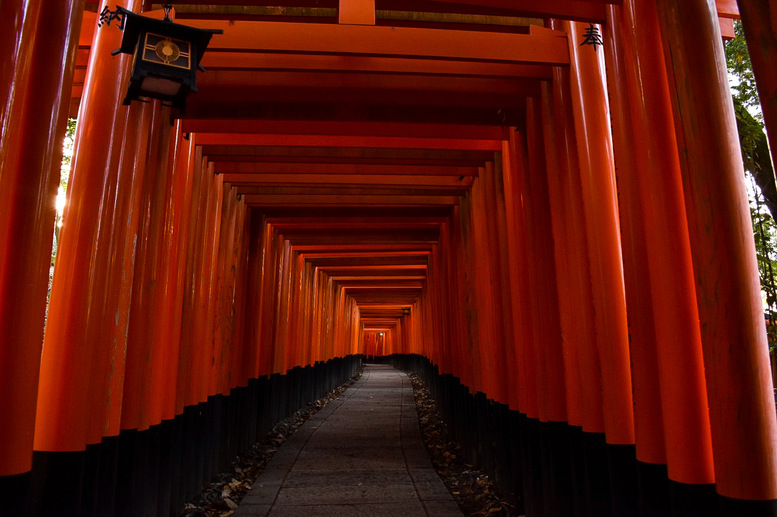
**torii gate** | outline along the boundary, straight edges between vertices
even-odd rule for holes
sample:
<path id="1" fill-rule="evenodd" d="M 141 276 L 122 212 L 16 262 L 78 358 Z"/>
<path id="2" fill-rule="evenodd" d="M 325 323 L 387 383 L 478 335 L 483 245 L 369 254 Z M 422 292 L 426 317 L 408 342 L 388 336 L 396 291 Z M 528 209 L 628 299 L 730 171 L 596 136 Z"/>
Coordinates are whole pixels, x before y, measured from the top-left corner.
<path id="1" fill-rule="evenodd" d="M 777 134 L 777 78 L 772 54 L 777 35 L 775 2 L 690 0 L 285 1 L 272 8 L 262 3 L 191 2 L 176 9 L 180 23 L 225 31 L 212 39 L 198 87 L 182 117 L 156 102 L 122 105 L 131 60 L 110 54 L 122 37 L 115 27 L 96 28 L 97 12 L 116 3 L 66 0 L 57 9 L 29 0 L 3 2 L 0 143 L 0 489 L 13 515 L 142 515 L 169 512 L 274 421 L 352 374 L 364 354 L 382 354 L 421 371 L 445 398 L 440 402 L 470 450 L 531 515 L 777 515 L 777 425 L 762 304 L 740 154 L 720 42 L 741 12 L 746 32 L 759 40 L 752 57 L 773 145 Z M 79 122 L 66 212 L 46 320 L 54 205 L 65 120 L 77 112 Z M 159 18 L 158 4 L 129 0 L 125 8 Z"/>

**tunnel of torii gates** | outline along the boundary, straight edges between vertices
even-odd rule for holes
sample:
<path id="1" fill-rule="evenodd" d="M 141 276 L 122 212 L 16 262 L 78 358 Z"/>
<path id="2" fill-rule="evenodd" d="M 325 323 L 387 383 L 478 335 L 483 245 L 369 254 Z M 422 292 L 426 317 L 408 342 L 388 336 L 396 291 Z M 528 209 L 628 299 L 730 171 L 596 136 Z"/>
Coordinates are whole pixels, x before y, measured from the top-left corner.
<path id="1" fill-rule="evenodd" d="M 273 3 L 190 0 L 174 9 L 177 23 L 225 31 L 213 37 L 183 114 L 156 101 L 123 104 L 132 57 L 112 54 L 123 34 L 116 24 L 96 26 L 106 2 L 3 0 L 1 22 L 0 266 L 0 513 L 15 515 L 166 515 L 199 493 L 200 487 L 282 418 L 349 378 L 372 356 L 421 374 L 468 460 L 486 469 L 520 515 L 777 515 L 777 425 L 765 325 L 744 176 L 721 44 L 740 15 L 749 38 L 769 135 L 777 138 L 777 6 L 774 1 L 606 0 L 279 0 Z M 68 116 L 78 119 L 67 200 L 48 306 L 47 294 L 62 143 Z M 161 20 L 161 4 L 128 0 L 122 6 Z"/>

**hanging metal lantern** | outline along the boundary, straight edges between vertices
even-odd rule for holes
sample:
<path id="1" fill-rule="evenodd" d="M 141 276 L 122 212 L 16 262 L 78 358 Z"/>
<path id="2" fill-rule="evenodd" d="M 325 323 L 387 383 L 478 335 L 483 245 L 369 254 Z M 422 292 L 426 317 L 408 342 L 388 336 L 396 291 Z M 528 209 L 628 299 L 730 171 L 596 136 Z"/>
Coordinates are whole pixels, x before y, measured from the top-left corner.
<path id="1" fill-rule="evenodd" d="M 161 20 L 139 15 L 118 5 L 115 12 L 102 12 L 101 21 L 109 24 L 112 19 L 120 19 L 123 32 L 121 47 L 112 52 L 112 56 L 121 53 L 134 54 L 132 71 L 124 104 L 128 105 L 133 100 L 142 100 L 146 98 L 156 98 L 167 102 L 183 111 L 188 94 L 196 91 L 196 69 L 205 70 L 199 64 L 203 54 L 213 34 L 223 34 L 222 30 L 201 29 L 174 23 L 169 16 L 170 6 L 165 6 L 166 16 Z"/>

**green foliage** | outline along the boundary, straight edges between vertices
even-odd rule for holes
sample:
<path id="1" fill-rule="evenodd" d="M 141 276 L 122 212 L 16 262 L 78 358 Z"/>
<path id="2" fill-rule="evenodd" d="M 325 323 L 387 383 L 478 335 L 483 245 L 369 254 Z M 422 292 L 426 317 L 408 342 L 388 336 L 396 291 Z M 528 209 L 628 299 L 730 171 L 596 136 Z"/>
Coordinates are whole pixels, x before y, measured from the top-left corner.
<path id="1" fill-rule="evenodd" d="M 738 80 L 738 84 L 732 87 L 736 93 L 735 98 L 740 104 L 746 108 L 758 108 L 760 112 L 760 103 L 757 92 L 755 78 L 753 73 L 751 61 L 744 36 L 744 32 L 740 21 L 735 21 L 735 38 L 729 41 L 725 45 L 725 49 L 728 72 Z M 762 119 L 760 115 L 756 115 L 763 126 Z"/>
<path id="2" fill-rule="evenodd" d="M 63 153 L 60 171 L 60 178 L 59 185 L 60 189 L 63 193 L 67 191 L 71 165 L 75 133 L 77 121 L 71 118 L 67 122 L 65 138 L 63 145 Z M 62 214 L 57 213 L 55 220 L 54 235 L 51 259 L 51 268 L 55 264 L 59 241 L 59 226 Z"/>
<path id="3" fill-rule="evenodd" d="M 774 282 L 777 271 L 777 226 L 773 217 L 777 212 L 777 184 L 772 163 L 751 62 L 741 23 L 737 21 L 735 25 L 735 38 L 725 44 L 725 49 L 728 72 L 735 80 L 732 86 L 735 112 L 744 168 L 753 180 L 753 187 L 750 201 L 759 273 L 763 294 L 768 308 L 766 312 L 771 324 L 767 326 L 770 349 L 777 347 L 777 326 L 773 323 L 777 316 L 777 287 Z"/>
<path id="4" fill-rule="evenodd" d="M 60 187 L 66 192 L 68 181 L 73 149 L 75 132 L 77 123 L 76 119 L 69 118 L 67 122 L 67 126 L 64 144 L 63 147 L 63 154 L 60 178 Z"/>
<path id="5" fill-rule="evenodd" d="M 754 224 L 754 234 L 756 245 L 757 258 L 759 266 L 759 274 L 766 298 L 767 304 L 771 307 L 777 306 L 777 289 L 774 284 L 774 277 L 777 272 L 777 260 L 775 260 L 775 254 L 776 244 L 775 240 L 776 230 L 775 222 L 771 215 L 762 210 L 760 212 L 755 208 L 751 207 L 751 214 Z"/>

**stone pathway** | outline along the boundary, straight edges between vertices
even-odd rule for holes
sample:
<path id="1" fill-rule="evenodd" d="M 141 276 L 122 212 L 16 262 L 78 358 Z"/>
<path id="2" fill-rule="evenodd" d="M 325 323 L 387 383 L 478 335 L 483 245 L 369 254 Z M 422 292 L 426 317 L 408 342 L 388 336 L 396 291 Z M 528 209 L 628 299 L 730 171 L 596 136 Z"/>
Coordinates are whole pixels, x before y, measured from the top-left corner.
<path id="1" fill-rule="evenodd" d="M 432 466 L 421 439 L 411 384 L 406 375 L 390 366 L 369 364 L 364 367 L 363 376 L 340 397 L 323 408 L 291 435 L 274 456 L 235 512 L 234 517 L 293 517 L 356 516 L 395 517 L 463 517 L 461 512 Z"/>

